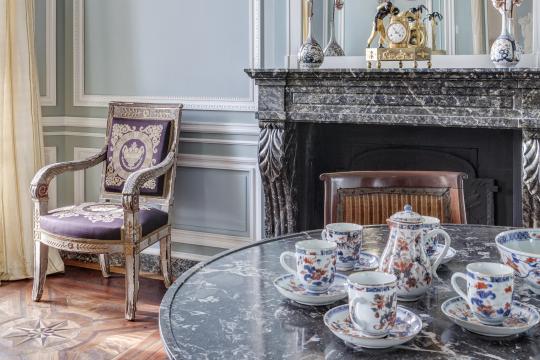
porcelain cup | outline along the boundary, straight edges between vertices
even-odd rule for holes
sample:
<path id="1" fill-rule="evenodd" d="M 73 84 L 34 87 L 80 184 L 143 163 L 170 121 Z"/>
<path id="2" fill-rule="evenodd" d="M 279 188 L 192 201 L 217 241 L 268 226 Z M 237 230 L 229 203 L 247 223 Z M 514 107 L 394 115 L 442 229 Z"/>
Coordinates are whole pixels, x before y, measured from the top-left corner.
<path id="1" fill-rule="evenodd" d="M 474 316 L 482 323 L 488 325 L 500 325 L 509 316 L 511 311 L 514 282 L 514 278 L 513 269 L 508 266 L 498 263 L 478 262 L 467 265 L 466 270 L 467 274 L 459 273 L 454 273 L 451 279 L 451 284 L 454 289 L 468 304 Z M 467 292 L 462 291 L 456 282 L 460 278 L 466 280 L 467 284 Z"/>
<path id="2" fill-rule="evenodd" d="M 368 336 L 380 338 L 387 336 L 389 332 L 395 325 L 397 313 L 397 277 L 393 274 L 376 271 L 368 271 L 351 274 L 348 278 L 349 311 L 352 324 L 359 331 Z"/>
<path id="3" fill-rule="evenodd" d="M 437 248 L 438 241 L 440 240 L 444 241 L 444 238 L 438 235 L 434 236 L 427 236 L 427 234 L 436 229 L 440 229 L 440 221 L 437 217 L 423 216 L 422 225 L 423 236 L 424 242 L 424 248 L 428 256 L 431 258 L 435 255 Z"/>
<path id="4" fill-rule="evenodd" d="M 334 281 L 336 269 L 336 244 L 320 240 L 306 240 L 295 243 L 295 252 L 283 252 L 280 257 L 280 262 L 284 269 L 290 273 L 296 275 L 299 282 L 305 287 L 307 291 L 314 293 L 325 293 Z M 287 258 L 293 258 L 296 262 L 296 269 L 287 264 Z"/>
<path id="5" fill-rule="evenodd" d="M 322 232 L 321 237 L 322 239 L 337 245 L 337 269 L 345 271 L 353 269 L 355 265 L 359 260 L 360 252 L 362 244 L 362 237 L 363 227 L 360 225 L 348 223 L 335 223 L 333 224 L 328 224 Z"/>

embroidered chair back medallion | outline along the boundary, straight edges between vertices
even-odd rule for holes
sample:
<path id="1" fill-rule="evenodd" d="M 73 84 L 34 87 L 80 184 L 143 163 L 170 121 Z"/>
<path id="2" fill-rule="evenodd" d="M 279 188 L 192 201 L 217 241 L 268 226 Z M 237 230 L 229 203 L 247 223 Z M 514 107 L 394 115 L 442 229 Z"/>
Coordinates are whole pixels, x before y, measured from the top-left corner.
<path id="1" fill-rule="evenodd" d="M 122 191 L 124 183 L 130 174 L 138 170 L 153 166 L 163 161 L 169 150 L 172 121 L 163 120 L 141 120 L 120 118 L 114 117 L 111 123 L 104 180 L 105 191 L 117 193 Z M 164 188 L 164 175 L 156 179 L 149 180 L 141 187 L 141 195 L 162 196 Z"/>

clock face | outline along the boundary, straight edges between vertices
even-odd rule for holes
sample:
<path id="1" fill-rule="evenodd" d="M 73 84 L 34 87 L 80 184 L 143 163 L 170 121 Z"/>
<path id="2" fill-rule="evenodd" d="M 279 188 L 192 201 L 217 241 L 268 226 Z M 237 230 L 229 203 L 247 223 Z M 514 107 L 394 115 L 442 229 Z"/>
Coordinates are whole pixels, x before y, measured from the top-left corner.
<path id="1" fill-rule="evenodd" d="M 388 26 L 387 33 L 388 38 L 391 42 L 395 44 L 402 43 L 406 38 L 407 34 L 407 30 L 403 24 L 399 23 L 393 23 Z"/>

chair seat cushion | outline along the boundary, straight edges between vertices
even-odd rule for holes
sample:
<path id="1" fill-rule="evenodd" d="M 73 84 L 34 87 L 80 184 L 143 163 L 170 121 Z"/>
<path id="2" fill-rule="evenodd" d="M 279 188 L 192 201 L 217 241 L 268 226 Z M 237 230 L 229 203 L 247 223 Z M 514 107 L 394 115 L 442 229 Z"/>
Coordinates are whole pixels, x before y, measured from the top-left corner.
<path id="1" fill-rule="evenodd" d="M 53 210 L 49 214 L 40 217 L 40 225 L 41 229 L 49 233 L 56 235 L 80 239 L 111 240 L 121 240 L 121 228 L 123 224 L 123 209 L 122 205 L 113 203 L 84 203 L 80 205 L 65 207 Z M 154 208 L 140 205 L 139 220 L 142 227 L 143 236 L 147 235 L 168 223 L 168 214 L 160 210 Z"/>

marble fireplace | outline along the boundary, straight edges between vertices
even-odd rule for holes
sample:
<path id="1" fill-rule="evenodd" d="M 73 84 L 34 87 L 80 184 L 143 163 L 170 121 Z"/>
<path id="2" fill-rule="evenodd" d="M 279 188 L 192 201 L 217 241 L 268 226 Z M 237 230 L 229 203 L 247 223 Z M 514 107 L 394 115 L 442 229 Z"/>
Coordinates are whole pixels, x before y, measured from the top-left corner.
<path id="1" fill-rule="evenodd" d="M 461 171 L 469 174 L 465 186 L 468 222 L 480 224 L 540 226 L 539 172 L 540 166 L 540 70 L 457 69 L 383 70 L 348 69 L 333 70 L 253 69 L 245 71 L 257 82 L 259 94 L 257 115 L 261 129 L 259 145 L 259 164 L 265 195 L 265 228 L 267 237 L 323 227 L 323 187 L 318 178 L 322 172 L 357 170 L 446 170 Z"/>

